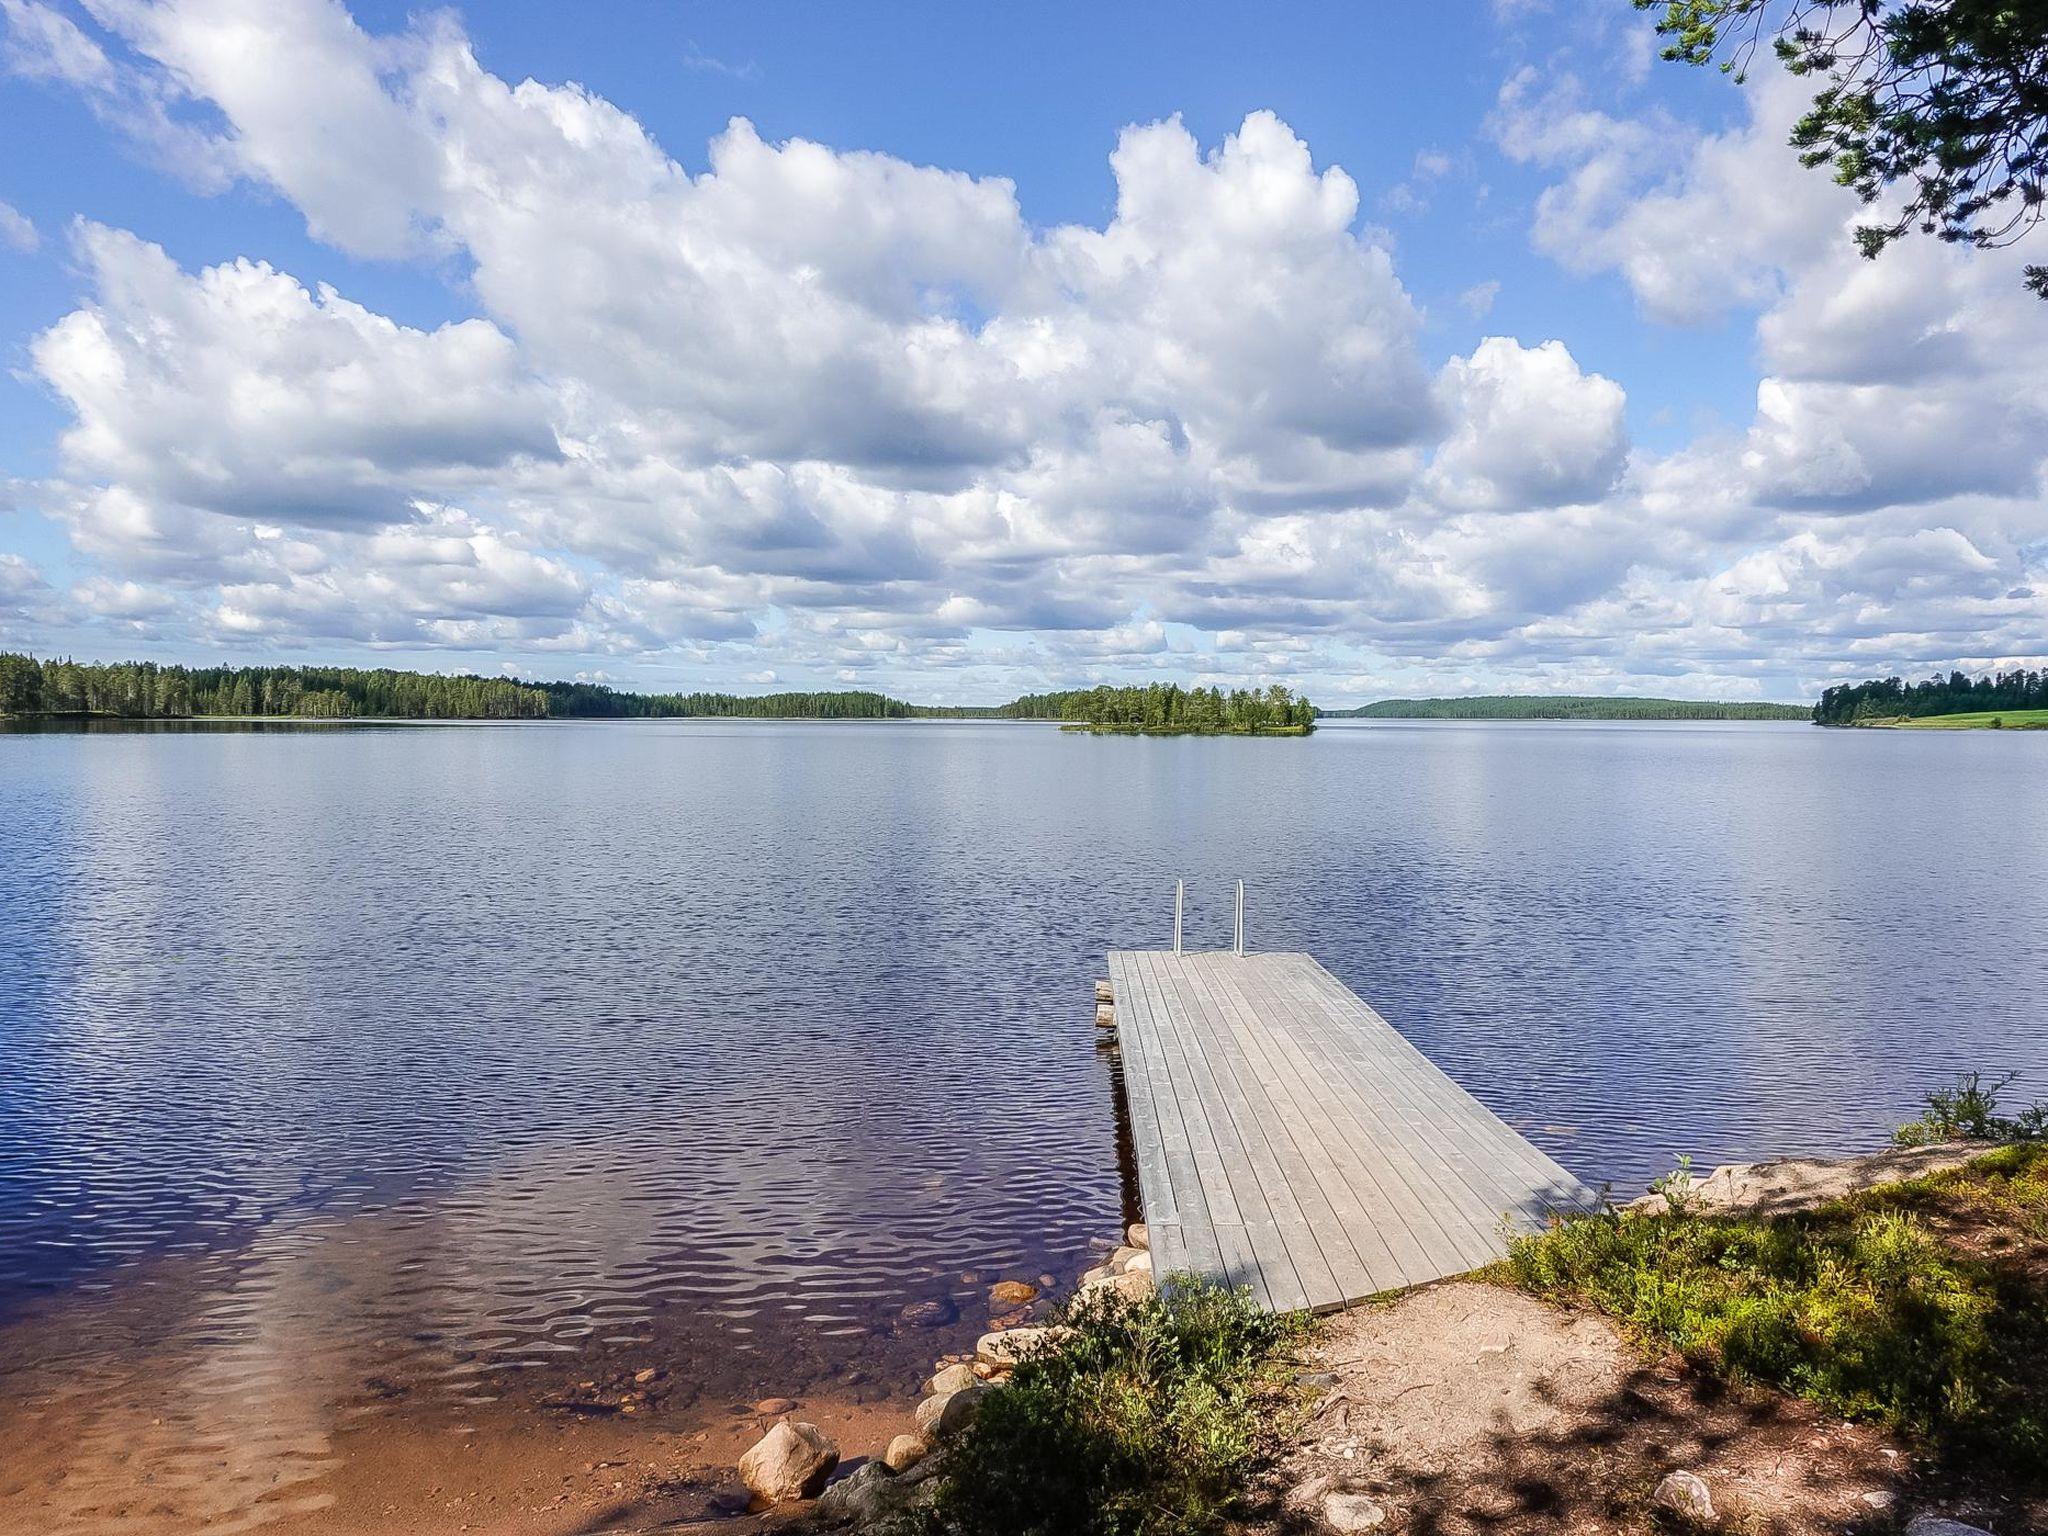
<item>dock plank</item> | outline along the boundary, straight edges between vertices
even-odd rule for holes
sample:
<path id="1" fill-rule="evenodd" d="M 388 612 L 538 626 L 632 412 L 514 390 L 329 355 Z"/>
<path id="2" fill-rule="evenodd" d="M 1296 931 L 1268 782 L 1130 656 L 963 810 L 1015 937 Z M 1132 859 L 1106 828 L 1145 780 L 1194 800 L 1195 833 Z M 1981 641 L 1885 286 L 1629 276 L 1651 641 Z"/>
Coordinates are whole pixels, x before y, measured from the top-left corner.
<path id="1" fill-rule="evenodd" d="M 1114 951 L 1110 959 L 1126 1092 L 1137 1159 L 1140 1204 L 1153 1233 L 1155 1267 L 1245 1287 L 1273 1310 L 1330 1309 L 1394 1288 L 1467 1272 L 1504 1254 L 1503 1225 L 1531 1231 L 1555 1211 L 1598 1208 L 1598 1196 L 1447 1076 L 1373 1009 L 1308 955 Z"/>

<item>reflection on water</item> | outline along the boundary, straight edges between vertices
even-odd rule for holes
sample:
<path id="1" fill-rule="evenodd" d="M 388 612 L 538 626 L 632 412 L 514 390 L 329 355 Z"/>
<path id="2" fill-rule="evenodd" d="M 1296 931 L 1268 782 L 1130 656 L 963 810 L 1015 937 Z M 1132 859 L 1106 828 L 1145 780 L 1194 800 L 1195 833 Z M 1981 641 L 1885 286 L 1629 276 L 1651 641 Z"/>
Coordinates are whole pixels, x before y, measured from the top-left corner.
<path id="1" fill-rule="evenodd" d="M 1637 1185 L 1683 1150 L 1703 1160 L 1874 1143 L 1930 1083 L 1962 1066 L 2016 1067 L 2048 1095 L 2044 1016 L 2048 738 L 1831 732 L 1775 725 L 1330 727 L 1308 742 L 1082 739 L 1024 725 L 638 724 L 0 735 L 0 1407 L 232 1510 L 268 1516 L 319 1493 L 341 1429 L 366 1416 L 479 1413 L 658 1363 L 655 1416 L 705 1412 L 814 1381 L 897 1391 L 983 1325 L 989 1277 L 1075 1274 L 1122 1211 L 1109 1075 L 1093 1049 L 1091 982 L 1109 945 L 1164 943 L 1172 878 L 1189 877 L 1193 941 L 1225 941 L 1230 878 L 1247 879 L 1254 946 L 1310 949 L 1485 1100 L 1585 1178 Z M 128 1419 L 96 1445 L 93 1415 L 164 1403 L 141 1443 Z M 934 1333 L 902 1322 L 905 1305 L 940 1298 L 959 1315 Z"/>

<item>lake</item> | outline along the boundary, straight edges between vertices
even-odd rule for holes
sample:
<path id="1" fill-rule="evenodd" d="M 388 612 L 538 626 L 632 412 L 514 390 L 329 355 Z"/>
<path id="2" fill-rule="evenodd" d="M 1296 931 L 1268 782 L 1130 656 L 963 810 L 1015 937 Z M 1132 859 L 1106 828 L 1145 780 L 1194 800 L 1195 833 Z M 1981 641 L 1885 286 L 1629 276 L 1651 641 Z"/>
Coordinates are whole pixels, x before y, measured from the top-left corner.
<path id="1" fill-rule="evenodd" d="M 1873 1147 L 1959 1069 L 2019 1070 L 2026 1097 L 2048 1097 L 2048 736 L 1819 730 L 1802 724 L 1331 723 L 1309 740 L 1092 738 L 1006 723 L 565 722 L 534 724 L 10 731 L 0 748 L 0 1434 L 40 1446 L 34 1474 L 0 1491 L 0 1516 L 105 1528 L 109 1467 L 147 1468 L 165 1494 L 134 1529 L 256 1523 L 325 1509 L 359 1427 L 424 1420 L 471 1432 L 512 1403 L 544 1416 L 624 1371 L 658 1371 L 641 1415 L 710 1434 L 754 1397 L 803 1390 L 901 1406 L 937 1352 L 972 1344 L 994 1277 L 1072 1279 L 1125 1216 L 1112 1066 L 1091 1025 L 1104 950 L 1169 943 L 1173 880 L 1188 880 L 1190 945 L 1228 944 L 1231 880 L 1246 880 L 1249 947 L 1309 950 L 1481 1099 L 1581 1177 L 1632 1193 L 1683 1152 L 1699 1163 Z"/>

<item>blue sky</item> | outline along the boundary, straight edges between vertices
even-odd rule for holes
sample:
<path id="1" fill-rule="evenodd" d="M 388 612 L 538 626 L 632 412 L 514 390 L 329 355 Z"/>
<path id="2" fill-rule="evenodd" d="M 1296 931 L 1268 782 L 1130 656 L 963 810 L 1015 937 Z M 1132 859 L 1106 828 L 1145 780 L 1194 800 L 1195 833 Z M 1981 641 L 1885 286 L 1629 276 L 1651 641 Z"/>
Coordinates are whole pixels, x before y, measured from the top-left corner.
<path id="1" fill-rule="evenodd" d="M 1574 687 L 1796 696 L 1831 678 L 1908 665 L 2024 659 L 2043 631 L 2039 370 L 2013 354 L 2012 264 L 1931 250 L 1868 265 L 1844 257 L 1847 205 L 1783 149 L 1790 93 L 1653 61 L 1646 25 L 1624 2 L 1399 7 L 494 4 L 441 13 L 319 0 L 5 0 L 0 197 L 36 231 L 0 243 L 2 513 L 0 642 L 103 656 L 294 656 L 740 687 L 843 681 L 941 699 L 1112 676 L 1278 677 L 1346 698 L 1425 688 Z M 1151 222 L 1118 223 L 1120 134 L 1178 118 L 1188 142 L 1155 137 L 1125 190 L 1160 193 Z M 286 289 L 209 290 L 204 273 L 257 262 L 308 299 L 280 335 Z M 1991 401 L 1997 462 L 1955 471 L 1952 430 Z M 711 143 L 744 117 L 769 153 L 711 179 Z M 581 102 L 635 121 L 644 139 L 582 142 Z M 710 297 L 696 319 L 648 296 L 670 278 Z M 1904 325 L 1907 344 L 1872 360 L 1871 316 Z M 788 319 L 787 355 L 768 362 L 746 343 Z M 844 186 L 796 165 L 792 141 L 816 145 Z M 648 184 L 650 148 L 698 188 Z M 746 318 L 729 354 L 709 334 L 724 313 Z M 981 193 L 893 170 L 962 172 Z M 336 379 L 386 380 L 370 405 Z M 262 406 L 308 388 L 297 413 Z"/>

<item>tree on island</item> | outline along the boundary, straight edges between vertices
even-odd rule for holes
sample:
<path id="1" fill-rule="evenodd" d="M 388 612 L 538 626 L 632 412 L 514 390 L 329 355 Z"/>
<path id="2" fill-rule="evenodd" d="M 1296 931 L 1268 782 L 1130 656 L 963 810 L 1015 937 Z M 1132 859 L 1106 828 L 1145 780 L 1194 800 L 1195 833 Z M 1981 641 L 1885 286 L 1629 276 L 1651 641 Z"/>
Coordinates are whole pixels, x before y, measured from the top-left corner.
<path id="1" fill-rule="evenodd" d="M 1808 168 L 1826 165 L 1868 205 L 1898 186 L 1912 194 L 1894 216 L 1856 229 L 1857 246 L 1869 258 L 1912 230 L 1981 248 L 2010 245 L 2041 220 L 2048 198 L 2048 0 L 1631 0 L 1638 10 L 1662 10 L 1655 30 L 1670 41 L 1661 53 L 1665 59 L 1702 66 L 1720 55 L 1720 68 L 1740 79 L 1764 39 L 1788 70 L 1823 81 L 1811 107 L 1792 129 L 1791 142 Z M 2048 299 L 2048 266 L 2030 264 L 2024 271 L 2027 288 Z"/>

